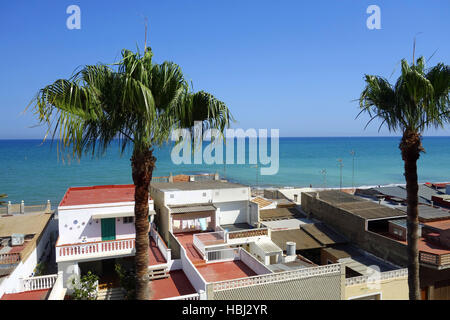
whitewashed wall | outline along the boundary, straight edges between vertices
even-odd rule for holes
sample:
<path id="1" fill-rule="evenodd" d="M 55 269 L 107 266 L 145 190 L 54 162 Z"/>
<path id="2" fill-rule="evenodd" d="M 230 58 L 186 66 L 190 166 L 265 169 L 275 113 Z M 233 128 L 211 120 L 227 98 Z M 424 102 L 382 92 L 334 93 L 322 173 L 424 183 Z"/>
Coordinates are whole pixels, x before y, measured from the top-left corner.
<path id="1" fill-rule="evenodd" d="M 213 203 L 219 210 L 220 208 L 220 213 L 218 214 L 219 218 L 219 224 L 222 225 L 227 224 L 242 223 L 249 222 L 248 215 L 249 210 L 248 205 L 248 201 L 233 201 L 235 202 Z"/>
<path id="2" fill-rule="evenodd" d="M 249 194 L 250 192 L 248 187 L 244 187 L 240 188 L 217 189 L 195 190 L 176 190 L 170 191 L 168 190 L 164 191 L 164 199 L 166 205 L 181 205 L 186 204 L 209 203 L 218 203 L 223 202 L 249 200 Z M 154 194 L 158 194 L 155 191 Z"/>
<path id="3" fill-rule="evenodd" d="M 185 204 L 204 203 L 212 203 L 212 194 L 211 190 L 176 190 L 172 191 L 165 191 L 165 205 L 181 205 Z"/>
<path id="4" fill-rule="evenodd" d="M 257 274 L 259 275 L 272 273 L 272 271 L 254 257 L 249 254 L 248 252 L 241 248 L 240 253 L 240 260 L 244 263 Z"/>
<path id="5" fill-rule="evenodd" d="M 249 200 L 250 198 L 250 188 L 248 187 L 243 187 L 241 188 L 218 189 L 216 189 L 212 190 L 212 197 L 213 203 L 230 202 Z"/>
<path id="6" fill-rule="evenodd" d="M 85 237 L 87 242 L 101 241 L 101 220 L 92 218 L 93 214 L 109 213 L 134 212 L 134 202 L 126 202 L 128 203 L 104 204 L 100 206 L 82 206 L 62 207 L 58 208 L 58 215 L 59 221 L 58 225 L 59 231 L 59 245 L 68 244 L 81 243 L 83 238 Z M 116 239 L 125 239 L 135 237 L 135 228 L 134 223 L 123 223 L 123 217 L 115 218 L 116 228 Z M 150 210 L 153 210 L 153 200 L 149 204 Z"/>
<path id="7" fill-rule="evenodd" d="M 259 208 L 258 204 L 250 201 L 248 202 L 249 206 L 249 224 L 253 226 L 255 224 L 259 222 Z"/>

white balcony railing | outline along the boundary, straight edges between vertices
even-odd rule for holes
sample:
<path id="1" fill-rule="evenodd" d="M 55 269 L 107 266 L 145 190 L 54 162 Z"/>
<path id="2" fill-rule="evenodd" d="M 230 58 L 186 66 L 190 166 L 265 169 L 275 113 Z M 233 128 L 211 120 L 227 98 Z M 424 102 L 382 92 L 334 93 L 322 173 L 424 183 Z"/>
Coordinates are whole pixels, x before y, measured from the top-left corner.
<path id="1" fill-rule="evenodd" d="M 247 238 L 251 238 L 267 236 L 268 237 L 270 236 L 268 228 L 258 228 L 254 229 L 250 229 L 237 231 L 233 231 L 227 232 L 226 239 L 226 243 L 233 242 L 239 242 L 243 239 Z"/>
<path id="2" fill-rule="evenodd" d="M 20 253 L 4 253 L 0 254 L 0 265 L 18 264 L 20 261 Z"/>
<path id="3" fill-rule="evenodd" d="M 194 246 L 204 254 L 205 254 L 205 247 L 209 246 L 213 246 L 222 245 L 225 243 L 225 232 L 223 231 L 215 231 L 217 232 L 198 233 L 193 235 L 193 242 Z"/>
<path id="4" fill-rule="evenodd" d="M 198 293 L 193 293 L 195 294 L 190 294 L 186 295 L 173 297 L 162 299 L 160 300 L 200 300 L 200 294 Z"/>
<path id="5" fill-rule="evenodd" d="M 58 277 L 57 273 L 56 274 L 41 276 L 25 278 L 20 279 L 19 284 L 19 292 L 31 291 L 36 290 L 41 290 L 48 289 L 52 288 L 56 281 Z"/>
<path id="6" fill-rule="evenodd" d="M 260 275 L 237 279 L 233 280 L 229 280 L 217 282 L 212 283 L 213 291 L 219 291 L 243 287 L 263 284 L 270 283 L 281 282 L 291 280 L 311 277 L 316 276 L 336 274 L 340 274 L 341 270 L 341 264 L 331 264 L 329 265 L 321 266 L 301 269 L 290 271 Z"/>
<path id="7" fill-rule="evenodd" d="M 226 248 L 228 249 L 214 250 L 210 251 L 206 251 L 205 255 L 207 263 L 208 262 L 213 262 L 231 260 L 239 259 L 239 252 L 241 248 Z"/>
<path id="8" fill-rule="evenodd" d="M 393 279 L 404 278 L 408 276 L 408 270 L 409 269 L 405 268 L 404 269 L 400 269 L 391 271 L 383 272 L 379 273 L 375 271 L 373 274 L 349 278 L 346 279 L 346 286 L 361 284 L 376 283 L 380 281 Z"/>
<path id="9" fill-rule="evenodd" d="M 119 254 L 131 254 L 134 252 L 135 244 L 135 239 L 133 238 L 131 239 L 125 239 L 94 242 L 80 244 L 66 245 L 56 246 L 56 258 L 57 262 L 63 260 L 68 260 L 78 258 L 86 258 L 98 256 L 105 256 Z"/>

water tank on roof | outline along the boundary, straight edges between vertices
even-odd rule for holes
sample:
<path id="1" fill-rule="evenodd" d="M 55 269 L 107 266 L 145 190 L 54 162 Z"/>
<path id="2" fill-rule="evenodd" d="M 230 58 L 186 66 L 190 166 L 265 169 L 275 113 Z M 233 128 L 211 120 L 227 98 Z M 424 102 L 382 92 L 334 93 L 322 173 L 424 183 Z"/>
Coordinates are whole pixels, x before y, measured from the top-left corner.
<path id="1" fill-rule="evenodd" d="M 286 252 L 287 256 L 292 256 L 296 255 L 296 243 L 294 242 L 286 242 Z"/>
<path id="2" fill-rule="evenodd" d="M 24 234 L 12 234 L 11 237 L 11 246 L 18 246 L 23 244 L 24 242 Z"/>

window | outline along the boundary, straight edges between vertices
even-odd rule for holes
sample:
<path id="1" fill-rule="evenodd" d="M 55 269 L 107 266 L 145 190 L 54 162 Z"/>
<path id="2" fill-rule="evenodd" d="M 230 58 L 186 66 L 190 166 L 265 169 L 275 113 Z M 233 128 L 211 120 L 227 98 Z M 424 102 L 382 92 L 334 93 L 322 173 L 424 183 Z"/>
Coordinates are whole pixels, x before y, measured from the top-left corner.
<path id="1" fill-rule="evenodd" d="M 123 218 L 123 222 L 124 224 L 133 223 L 134 221 L 134 217 L 125 217 Z"/>

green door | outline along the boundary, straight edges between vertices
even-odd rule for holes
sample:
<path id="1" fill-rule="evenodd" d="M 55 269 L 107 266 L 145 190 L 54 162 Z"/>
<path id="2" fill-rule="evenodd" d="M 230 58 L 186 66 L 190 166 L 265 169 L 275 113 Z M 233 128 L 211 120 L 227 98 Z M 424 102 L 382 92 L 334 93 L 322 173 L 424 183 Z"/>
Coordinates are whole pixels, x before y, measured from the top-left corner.
<path id="1" fill-rule="evenodd" d="M 114 240 L 116 239 L 115 234 L 116 234 L 115 225 L 115 218 L 110 218 L 106 219 L 101 219 L 101 227 L 102 237 L 102 241 L 110 240 Z"/>

